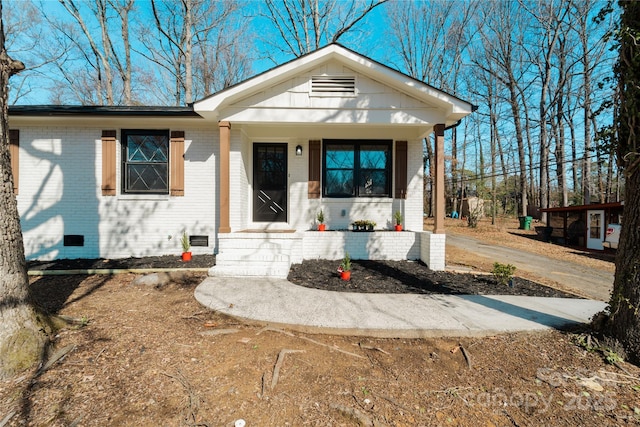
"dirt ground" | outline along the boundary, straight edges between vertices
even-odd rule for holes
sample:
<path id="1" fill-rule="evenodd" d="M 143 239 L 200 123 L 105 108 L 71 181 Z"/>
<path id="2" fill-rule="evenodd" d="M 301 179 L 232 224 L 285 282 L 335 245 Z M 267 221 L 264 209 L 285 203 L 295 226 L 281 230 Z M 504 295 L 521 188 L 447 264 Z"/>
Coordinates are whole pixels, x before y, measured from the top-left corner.
<path id="1" fill-rule="evenodd" d="M 250 326 L 204 309 L 195 300 L 192 292 L 204 273 L 191 273 L 185 280 L 158 288 L 130 285 L 136 275 L 32 277 L 35 294 L 48 310 L 79 320 L 57 334 L 46 366 L 0 384 L 0 426 L 158 426 L 233 426 L 236 420 L 244 419 L 247 426 L 523 426 L 640 425 L 640 368 L 621 361 L 609 365 L 618 354 L 607 350 L 604 344 L 588 336 L 587 331 L 523 333 L 474 338 L 408 339 L 386 339 L 305 334 L 267 327 Z M 508 236 L 509 230 L 483 225 L 488 231 L 471 233 Z M 458 264 L 471 265 L 474 260 L 461 260 Z"/>

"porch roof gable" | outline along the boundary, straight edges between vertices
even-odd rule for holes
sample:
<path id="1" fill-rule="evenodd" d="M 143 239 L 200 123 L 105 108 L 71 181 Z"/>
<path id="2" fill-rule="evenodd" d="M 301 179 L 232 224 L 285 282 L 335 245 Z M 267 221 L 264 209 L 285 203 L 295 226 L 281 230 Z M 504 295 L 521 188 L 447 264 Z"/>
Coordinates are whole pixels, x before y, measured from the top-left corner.
<path id="1" fill-rule="evenodd" d="M 367 109 L 360 106 L 354 107 L 355 102 L 345 102 L 337 106 L 305 106 L 308 108 L 292 107 L 298 114 L 291 116 L 284 114 L 280 111 L 268 111 L 268 108 L 246 105 L 238 107 L 237 103 L 253 96 L 270 90 L 288 80 L 293 79 L 329 63 L 337 63 L 350 70 L 378 82 L 407 97 L 414 99 L 421 107 L 408 109 L 400 108 L 396 105 L 389 105 L 381 112 L 379 108 L 375 114 L 366 115 L 358 114 L 357 117 L 373 118 L 378 123 L 384 122 L 431 126 L 436 123 L 453 124 L 474 111 L 476 107 L 468 102 L 444 92 L 335 43 L 274 68 L 194 103 L 194 111 L 206 118 L 217 121 L 224 120 L 255 121 L 283 122 L 308 121 L 320 122 L 325 117 L 331 117 L 337 122 L 348 120 L 355 114 L 340 115 L 335 111 L 360 111 Z M 255 110 L 248 114 L 240 114 L 251 109 Z"/>

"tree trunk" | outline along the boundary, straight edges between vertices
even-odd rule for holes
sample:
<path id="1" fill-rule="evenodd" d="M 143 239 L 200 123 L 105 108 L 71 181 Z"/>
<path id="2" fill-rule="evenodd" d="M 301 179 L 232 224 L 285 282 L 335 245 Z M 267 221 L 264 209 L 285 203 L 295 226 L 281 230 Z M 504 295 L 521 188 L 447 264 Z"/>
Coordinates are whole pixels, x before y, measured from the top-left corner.
<path id="1" fill-rule="evenodd" d="M 604 162 L 602 150 L 596 150 L 596 159 L 597 163 L 596 167 L 598 184 L 599 200 L 600 203 L 605 203 L 605 189 L 603 173 L 603 166 Z"/>
<path id="2" fill-rule="evenodd" d="M 607 325 L 607 331 L 622 343 L 631 362 L 640 364 L 640 250 L 640 190 L 640 141 L 637 137 L 640 133 L 640 123 L 638 119 L 638 110 L 640 106 L 640 88 L 637 84 L 640 79 L 640 49 L 634 37 L 640 30 L 640 2 L 621 2 L 621 28 L 618 34 L 620 44 L 618 62 L 615 69 L 618 82 L 620 100 L 617 105 L 618 140 L 616 145 L 618 162 L 624 170 L 626 180 L 625 185 L 625 212 L 616 259 L 616 270 L 613 290 L 610 303 L 610 315 Z"/>
<path id="3" fill-rule="evenodd" d="M 491 168 L 491 181 L 492 207 L 491 209 L 492 225 L 495 225 L 496 221 L 496 189 L 497 185 L 496 168 L 496 142 L 498 130 L 496 123 L 496 119 L 494 109 L 494 105 L 492 93 L 492 84 L 488 84 L 488 105 L 490 121 L 490 146 Z"/>
<path id="4" fill-rule="evenodd" d="M 568 206 L 568 194 L 566 178 L 565 155 L 565 123 L 564 125 L 565 91 L 570 94 L 570 87 L 567 87 L 567 82 L 566 78 L 567 70 L 566 57 L 567 59 L 566 42 L 565 37 L 560 37 L 558 41 L 558 85 L 557 96 L 555 104 L 555 123 L 556 129 L 555 133 L 556 147 L 555 153 L 556 161 L 556 174 L 558 182 L 558 190 L 560 194 L 562 207 Z"/>
<path id="5" fill-rule="evenodd" d="M 616 270 L 613 290 L 610 303 L 611 313 L 608 325 L 608 331 L 622 343 L 631 362 L 640 364 L 640 317 L 638 313 L 640 309 L 640 252 L 636 249 L 640 247 L 640 190 L 640 171 L 636 166 L 632 173 L 627 174 L 625 185 L 625 213 L 616 258 Z M 636 132 L 640 131 L 640 127 L 636 124 Z"/>
<path id="6" fill-rule="evenodd" d="M 583 196 L 578 196 L 578 194 L 581 194 L 581 188 L 579 184 L 578 173 L 579 160 L 577 156 L 577 149 L 576 132 L 575 125 L 573 121 L 573 117 L 574 115 L 570 113 L 569 116 L 570 118 L 568 122 L 571 140 L 571 169 L 573 186 L 572 188 L 575 198 L 578 199 Z"/>
<path id="7" fill-rule="evenodd" d="M 527 178 L 526 161 L 523 135 L 519 109 L 518 102 L 518 97 L 515 79 L 510 71 L 509 76 L 509 82 L 508 86 L 510 95 L 510 104 L 514 121 L 515 129 L 515 134 L 518 150 L 518 157 L 520 173 L 519 176 L 519 182 L 521 197 L 521 204 L 519 212 L 524 216 L 527 215 L 527 207 L 528 203 L 527 198 Z"/>
<path id="8" fill-rule="evenodd" d="M 125 4 L 122 5 L 118 5 L 117 12 L 119 14 L 121 21 L 121 33 L 122 37 L 125 62 L 124 68 L 120 65 L 120 61 L 115 62 L 119 65 L 120 73 L 123 81 L 124 99 L 124 105 L 132 105 L 132 74 L 131 51 L 131 46 L 129 40 L 129 14 L 134 5 L 134 0 L 127 0 Z M 117 58 L 117 55 L 114 51 L 114 57 Z"/>
<path id="9" fill-rule="evenodd" d="M 16 200 L 13 191 L 13 182 L 9 152 L 8 108 L 8 81 L 10 76 L 25 68 L 21 62 L 10 59 L 6 52 L 3 25 L 0 23 L 0 176 L 2 180 L 0 190 L 0 254 L 0 336 L 0 379 L 6 379 L 32 366 L 40 360 L 48 338 L 44 333 L 41 319 L 31 304 L 21 228 Z M 0 22 L 2 18 L 2 3 L 0 3 Z"/>
<path id="10" fill-rule="evenodd" d="M 183 2 L 185 10 L 184 11 L 184 29 L 185 33 L 184 42 L 185 43 L 184 50 L 185 82 L 185 104 L 189 104 L 193 102 L 193 44 L 194 42 L 192 34 L 193 28 L 193 9 L 192 0 L 187 0 Z"/>
<path id="11" fill-rule="evenodd" d="M 591 204 L 590 182 L 591 172 L 591 164 L 590 160 L 591 152 L 591 127 L 590 129 L 592 111 L 591 110 L 591 98 L 593 95 L 591 87 L 591 60 L 589 56 L 588 36 L 588 27 L 587 25 L 589 17 L 586 13 L 581 13 L 578 20 L 579 24 L 579 33 L 582 51 L 581 61 L 583 69 L 583 94 L 584 98 L 583 105 L 584 127 L 583 133 L 584 139 L 584 159 L 582 175 L 583 204 Z"/>

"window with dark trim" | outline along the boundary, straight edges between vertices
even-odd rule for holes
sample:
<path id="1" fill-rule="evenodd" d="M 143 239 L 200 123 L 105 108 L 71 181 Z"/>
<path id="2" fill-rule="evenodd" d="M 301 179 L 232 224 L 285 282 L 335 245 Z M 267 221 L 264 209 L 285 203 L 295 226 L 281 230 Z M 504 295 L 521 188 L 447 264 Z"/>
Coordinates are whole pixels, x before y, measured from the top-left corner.
<path id="1" fill-rule="evenodd" d="M 392 161 L 391 156 L 392 142 L 387 140 L 324 140 L 323 149 L 323 197 L 391 197 L 391 183 Z"/>
<path id="2" fill-rule="evenodd" d="M 128 194 L 169 194 L 169 130 L 122 130 L 122 192 Z"/>

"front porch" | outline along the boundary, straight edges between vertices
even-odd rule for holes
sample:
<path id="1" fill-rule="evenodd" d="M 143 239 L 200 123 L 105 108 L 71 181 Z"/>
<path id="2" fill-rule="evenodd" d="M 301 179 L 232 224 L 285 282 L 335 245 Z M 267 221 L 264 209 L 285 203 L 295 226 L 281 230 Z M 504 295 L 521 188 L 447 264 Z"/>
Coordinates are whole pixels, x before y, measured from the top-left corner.
<path id="1" fill-rule="evenodd" d="M 445 234 L 437 234 L 427 231 L 405 231 L 401 232 L 381 230 L 370 232 L 356 232 L 343 230 L 322 232 L 314 231 L 248 231 L 219 234 L 218 251 L 216 258 L 216 265 L 208 271 L 211 276 L 228 277 L 264 276 L 286 278 L 291 265 L 310 259 L 321 259 L 340 260 L 348 252 L 352 259 L 387 260 L 421 260 L 432 270 L 442 271 L 445 267 Z"/>

